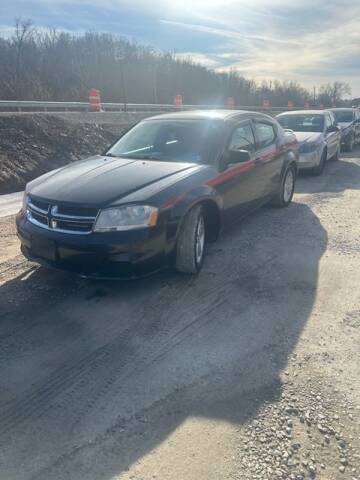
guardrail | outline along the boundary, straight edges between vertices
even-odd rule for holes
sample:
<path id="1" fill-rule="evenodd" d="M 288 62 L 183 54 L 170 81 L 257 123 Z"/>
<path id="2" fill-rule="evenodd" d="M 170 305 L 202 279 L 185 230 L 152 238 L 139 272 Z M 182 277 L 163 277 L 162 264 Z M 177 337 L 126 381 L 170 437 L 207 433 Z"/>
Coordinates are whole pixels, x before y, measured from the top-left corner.
<path id="1" fill-rule="evenodd" d="M 0 111 L 5 111 L 9 112 L 13 111 L 22 112 L 36 112 L 41 111 L 45 112 L 52 111 L 58 111 L 65 112 L 69 111 L 78 112 L 84 112 L 89 111 L 89 102 L 68 102 L 46 101 L 8 101 L 0 100 Z M 126 111 L 157 111 L 172 110 L 176 108 L 172 105 L 150 104 L 110 103 L 102 103 L 102 111 L 117 111 L 121 112 Z"/>
<path id="2" fill-rule="evenodd" d="M 71 102 L 37 101 L 14 101 L 0 100 L 0 112 L 85 112 L 89 111 L 89 102 Z M 227 108 L 222 105 L 184 105 L 180 107 L 170 104 L 146 104 L 124 103 L 102 103 L 102 111 L 107 112 L 161 112 L 185 110 Z M 270 113 L 278 113 L 289 109 L 286 107 L 271 107 L 268 109 L 258 106 L 235 106 L 233 109 L 258 111 Z"/>

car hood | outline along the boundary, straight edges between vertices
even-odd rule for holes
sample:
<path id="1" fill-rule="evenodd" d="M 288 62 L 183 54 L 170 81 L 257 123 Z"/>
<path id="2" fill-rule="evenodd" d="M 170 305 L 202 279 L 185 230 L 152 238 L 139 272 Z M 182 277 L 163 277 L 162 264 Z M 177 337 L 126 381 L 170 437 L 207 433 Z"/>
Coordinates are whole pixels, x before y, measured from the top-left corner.
<path id="1" fill-rule="evenodd" d="M 341 130 L 345 129 L 350 126 L 352 122 L 338 122 L 338 125 Z"/>
<path id="2" fill-rule="evenodd" d="M 294 132 L 299 143 L 310 142 L 314 142 L 319 141 L 322 135 L 320 132 Z"/>
<path id="3" fill-rule="evenodd" d="M 192 163 L 186 163 L 155 161 L 148 161 L 97 156 L 86 160 L 74 163 L 62 168 L 48 173 L 29 183 L 27 189 L 31 195 L 48 200 L 59 202 L 101 206 L 112 203 L 140 189 L 165 179 L 172 177 L 181 172 L 195 170 L 200 167 Z"/>

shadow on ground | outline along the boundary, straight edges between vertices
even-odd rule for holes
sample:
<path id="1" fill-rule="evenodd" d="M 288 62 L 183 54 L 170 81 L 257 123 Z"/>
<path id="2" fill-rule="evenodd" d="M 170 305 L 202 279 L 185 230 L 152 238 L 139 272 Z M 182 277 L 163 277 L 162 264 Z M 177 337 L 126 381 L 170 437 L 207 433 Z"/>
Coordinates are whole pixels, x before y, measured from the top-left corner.
<path id="1" fill-rule="evenodd" d="M 8 479 L 110 479 L 124 471 L 154 448 L 190 416 L 220 419 L 239 425 L 252 418 L 263 405 L 278 398 L 282 389 L 280 375 L 293 351 L 313 308 L 317 291 L 319 262 L 327 246 L 327 235 L 315 214 L 305 204 L 295 203 L 284 211 L 265 208 L 245 221 L 209 249 L 204 269 L 198 277 L 193 279 L 166 272 L 151 278 L 129 283 L 86 282 L 66 275 L 39 269 L 5 283 L 0 289 L 0 413 L 0 477 Z"/>
<path id="2" fill-rule="evenodd" d="M 296 190 L 299 193 L 311 194 L 316 193 L 325 194 L 332 193 L 336 194 L 341 193 L 348 189 L 360 189 L 360 165 L 346 159 L 345 157 L 335 162 L 328 162 L 322 176 L 318 177 L 314 176 L 309 172 L 301 172 L 298 179 Z"/>

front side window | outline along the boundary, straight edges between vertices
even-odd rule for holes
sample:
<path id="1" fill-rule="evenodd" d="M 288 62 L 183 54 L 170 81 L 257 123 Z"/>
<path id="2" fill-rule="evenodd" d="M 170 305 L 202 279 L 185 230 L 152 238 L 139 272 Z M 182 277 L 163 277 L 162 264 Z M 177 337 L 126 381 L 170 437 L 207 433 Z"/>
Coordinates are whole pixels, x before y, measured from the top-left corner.
<path id="1" fill-rule="evenodd" d="M 216 120 L 200 119 L 198 120 L 157 120 L 141 122 L 124 135 L 107 153 L 108 154 L 116 157 L 136 159 L 168 161 L 180 162 L 203 163 L 213 163 L 220 146 L 223 132 L 222 128 L 223 122 Z"/>
<path id="2" fill-rule="evenodd" d="M 278 116 L 277 119 L 283 128 L 290 129 L 296 132 L 324 132 L 324 114 L 293 114 L 285 115 Z"/>
<path id="3" fill-rule="evenodd" d="M 256 135 L 259 148 L 263 148 L 270 145 L 275 142 L 276 135 L 274 129 L 272 125 L 268 123 L 256 121 L 254 125 Z"/>
<path id="4" fill-rule="evenodd" d="M 229 150 L 246 150 L 250 152 L 255 152 L 255 141 L 251 125 L 248 123 L 239 126 L 235 129 L 232 135 L 229 145 Z"/>

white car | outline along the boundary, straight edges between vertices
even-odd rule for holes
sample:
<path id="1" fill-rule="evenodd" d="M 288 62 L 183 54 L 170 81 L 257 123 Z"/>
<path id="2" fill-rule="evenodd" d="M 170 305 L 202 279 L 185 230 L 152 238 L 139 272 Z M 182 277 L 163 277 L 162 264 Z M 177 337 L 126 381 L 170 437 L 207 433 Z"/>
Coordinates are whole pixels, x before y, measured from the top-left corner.
<path id="1" fill-rule="evenodd" d="M 283 128 L 292 130 L 295 134 L 299 143 L 299 168 L 311 170 L 313 174 L 319 175 L 323 172 L 326 162 L 331 159 L 336 161 L 339 157 L 341 137 L 340 130 L 337 124 L 334 114 L 330 111 L 326 110 L 299 110 L 297 111 L 280 113 L 276 118 Z"/>

